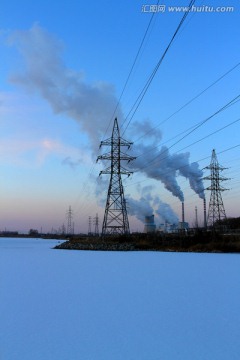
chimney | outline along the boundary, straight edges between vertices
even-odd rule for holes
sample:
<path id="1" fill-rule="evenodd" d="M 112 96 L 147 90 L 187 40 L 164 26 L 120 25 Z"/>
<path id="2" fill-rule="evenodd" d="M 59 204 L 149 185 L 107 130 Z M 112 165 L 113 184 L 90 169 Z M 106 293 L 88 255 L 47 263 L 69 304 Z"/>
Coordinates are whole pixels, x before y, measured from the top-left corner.
<path id="1" fill-rule="evenodd" d="M 184 202 L 182 202 L 182 221 L 183 225 L 185 221 L 184 206 Z"/>
<path id="2" fill-rule="evenodd" d="M 195 206 L 195 227 L 198 228 L 198 217 L 197 206 Z"/>
<path id="3" fill-rule="evenodd" d="M 203 201 L 204 211 L 204 228 L 206 229 L 207 228 L 207 224 L 206 209 L 206 200 L 204 197 Z"/>

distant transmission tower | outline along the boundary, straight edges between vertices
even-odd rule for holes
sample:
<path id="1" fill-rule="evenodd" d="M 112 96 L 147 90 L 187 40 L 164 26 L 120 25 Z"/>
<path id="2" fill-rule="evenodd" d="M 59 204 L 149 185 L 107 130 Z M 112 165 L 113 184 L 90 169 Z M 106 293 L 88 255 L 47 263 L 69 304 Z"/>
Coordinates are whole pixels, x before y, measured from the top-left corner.
<path id="1" fill-rule="evenodd" d="M 227 169 L 219 165 L 216 154 L 215 149 L 213 149 L 212 152 L 211 162 L 209 166 L 204 168 L 211 171 L 211 175 L 203 178 L 211 181 L 211 185 L 206 189 L 211 191 L 208 214 L 207 223 L 208 226 L 214 227 L 216 221 L 218 221 L 222 219 L 226 219 L 226 215 L 223 203 L 221 192 L 227 190 L 220 185 L 221 181 L 229 180 L 226 178 L 220 176 L 220 172 Z"/>
<path id="2" fill-rule="evenodd" d="M 73 213 L 70 205 L 69 208 L 67 212 L 67 234 L 69 235 L 73 234 L 73 222 L 72 224 Z"/>
<path id="3" fill-rule="evenodd" d="M 96 214 L 96 217 L 94 219 L 94 225 L 95 227 L 94 231 L 94 235 L 97 236 L 99 235 L 99 229 L 98 224 L 99 226 L 99 221 L 98 214 Z"/>
<path id="4" fill-rule="evenodd" d="M 90 235 L 91 237 L 92 233 L 92 220 L 91 216 L 89 216 L 88 231 L 88 235 Z"/>
<path id="5" fill-rule="evenodd" d="M 121 166 L 121 161 L 123 160 L 130 161 L 136 158 L 122 152 L 120 148 L 125 147 L 129 148 L 133 144 L 121 138 L 120 135 L 117 119 L 115 119 L 111 138 L 108 139 L 101 142 L 99 146 L 111 146 L 111 151 L 98 157 L 97 160 L 110 160 L 111 162 L 110 166 L 105 170 L 100 172 L 100 174 L 110 174 L 110 179 L 107 198 L 102 228 L 102 236 L 113 234 L 129 234 L 129 225 L 123 187 L 122 182 L 121 175 L 129 175 L 132 173 Z"/>

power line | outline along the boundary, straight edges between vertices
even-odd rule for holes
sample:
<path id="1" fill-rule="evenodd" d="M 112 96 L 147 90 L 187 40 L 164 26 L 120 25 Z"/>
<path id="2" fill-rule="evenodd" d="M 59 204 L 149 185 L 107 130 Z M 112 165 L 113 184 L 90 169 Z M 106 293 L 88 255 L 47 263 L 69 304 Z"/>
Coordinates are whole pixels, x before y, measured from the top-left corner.
<path id="1" fill-rule="evenodd" d="M 240 94 L 234 98 L 218 110 L 213 114 L 205 119 L 206 120 L 201 121 L 194 125 L 194 127 L 190 127 L 188 132 L 186 134 L 164 151 L 163 152 L 161 155 L 166 152 L 174 146 L 176 145 L 191 134 L 206 123 L 207 122 L 220 113 L 236 103 L 240 100 Z M 159 158 L 159 154 L 152 159 L 152 160 L 148 162 L 148 164 L 140 169 L 138 170 L 142 170 L 150 166 L 155 160 Z M 163 160 L 163 157 L 162 159 L 159 160 Z"/>
<path id="2" fill-rule="evenodd" d="M 229 70 L 212 83 L 206 88 L 199 93 L 194 97 L 187 102 L 177 110 L 159 124 L 147 132 L 145 133 L 135 140 L 134 141 L 135 143 L 147 135 L 152 132 L 177 114 L 189 105 L 203 94 L 209 90 L 209 89 L 215 85 L 220 81 L 234 70 L 240 65 L 240 62 L 239 62 Z"/>
<path id="3" fill-rule="evenodd" d="M 163 54 L 152 72 L 148 79 L 146 83 L 135 102 L 129 112 L 122 125 L 122 127 L 127 120 L 131 113 L 132 112 L 133 112 L 122 134 L 123 135 L 127 129 L 130 123 L 141 103 L 145 95 L 155 76 L 160 66 L 177 35 L 187 16 L 189 12 L 189 10 L 193 5 L 195 2 L 195 0 L 191 0 L 188 6 L 188 10 L 186 11 L 185 12 L 170 41 Z"/>
<path id="4" fill-rule="evenodd" d="M 204 140 L 209 137 L 214 135 L 219 132 L 231 126 L 240 121 L 240 117 L 239 119 L 235 120 L 232 122 L 226 125 L 221 128 L 220 128 L 209 134 L 208 134 L 202 138 L 186 146 L 177 151 L 178 152 L 182 151 Z M 160 145 L 158 145 L 143 153 L 138 156 L 139 157 L 140 157 L 163 145 L 168 142 L 184 133 L 189 130 L 186 130 L 172 138 L 165 142 Z M 194 128 L 194 125 L 193 127 L 190 128 Z"/>
<path id="5" fill-rule="evenodd" d="M 118 100 L 115 108 L 109 122 L 106 130 L 103 136 L 103 138 L 104 138 L 109 128 L 119 106 L 121 100 L 128 84 L 136 64 L 139 57 L 144 44 L 148 33 L 150 29 L 152 22 L 156 13 L 157 12 L 153 12 L 146 29 L 144 35 L 142 39 L 135 57 L 132 65 L 130 69 L 127 77 L 125 82 Z M 160 0 L 158 0 L 157 3 L 158 6 Z"/>
<path id="6" fill-rule="evenodd" d="M 219 132 L 226 129 L 227 128 L 235 124 L 240 121 L 240 118 L 238 118 L 238 119 L 226 125 L 219 129 L 218 129 L 211 133 L 196 141 L 190 144 L 179 150 L 177 151 L 179 152 L 184 150 L 204 140 L 209 137 L 214 135 Z"/>

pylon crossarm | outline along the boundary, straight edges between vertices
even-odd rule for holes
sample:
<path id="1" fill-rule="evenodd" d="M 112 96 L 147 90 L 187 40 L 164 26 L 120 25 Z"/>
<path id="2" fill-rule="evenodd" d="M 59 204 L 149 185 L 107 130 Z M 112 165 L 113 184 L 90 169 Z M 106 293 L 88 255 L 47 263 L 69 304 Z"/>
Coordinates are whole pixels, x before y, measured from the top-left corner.
<path id="1" fill-rule="evenodd" d="M 103 146 L 110 146 L 112 142 L 112 138 L 108 138 L 110 139 L 107 139 L 103 141 L 101 141 L 99 148 L 101 148 Z"/>
<path id="2" fill-rule="evenodd" d="M 120 146 L 125 146 L 129 148 L 133 145 L 133 143 L 125 140 L 121 138 L 117 141 L 119 141 Z"/>
<path id="3" fill-rule="evenodd" d="M 107 154 L 100 155 L 98 156 L 97 161 L 100 160 L 111 160 L 111 153 L 105 153 Z"/>

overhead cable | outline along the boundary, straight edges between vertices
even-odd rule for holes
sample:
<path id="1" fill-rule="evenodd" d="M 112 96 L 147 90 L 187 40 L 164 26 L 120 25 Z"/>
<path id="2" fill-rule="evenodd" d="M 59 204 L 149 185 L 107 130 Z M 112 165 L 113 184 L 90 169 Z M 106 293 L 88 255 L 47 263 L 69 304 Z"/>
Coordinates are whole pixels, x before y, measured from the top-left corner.
<path id="1" fill-rule="evenodd" d="M 225 73 L 203 90 L 187 102 L 177 110 L 164 120 L 150 130 L 145 133 L 135 140 L 133 140 L 134 142 L 135 143 L 150 133 L 154 131 L 154 130 L 162 125 L 177 114 L 182 110 L 185 108 L 202 95 L 219 82 L 225 77 L 228 75 L 240 65 L 240 62 L 238 62 L 238 63 Z"/>
<path id="2" fill-rule="evenodd" d="M 194 127 L 191 127 L 187 130 L 190 130 L 182 137 L 174 143 L 161 154 L 161 155 L 165 152 L 166 152 L 174 146 L 176 145 L 191 134 L 210 120 L 217 115 L 231 106 L 232 106 L 240 100 L 240 94 L 234 98 L 218 110 L 213 114 L 202 121 L 198 122 Z M 159 155 L 157 155 L 145 166 L 138 170 L 139 171 L 143 170 L 145 168 L 149 167 L 155 160 L 159 158 Z"/>
<path id="3" fill-rule="evenodd" d="M 155 67 L 148 79 L 146 83 L 135 102 L 129 112 L 122 125 L 122 127 L 129 117 L 131 113 L 133 113 L 132 114 L 122 134 L 123 135 L 127 129 L 136 112 L 140 105 L 145 95 L 155 76 L 160 66 L 177 35 L 187 16 L 189 12 L 189 9 L 194 5 L 195 1 L 196 0 L 191 0 L 188 6 L 188 10 L 186 11 L 185 12 L 172 37 L 169 43 L 161 57 Z"/>

